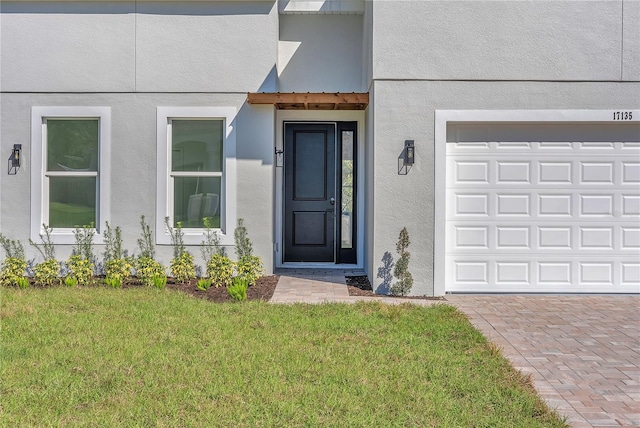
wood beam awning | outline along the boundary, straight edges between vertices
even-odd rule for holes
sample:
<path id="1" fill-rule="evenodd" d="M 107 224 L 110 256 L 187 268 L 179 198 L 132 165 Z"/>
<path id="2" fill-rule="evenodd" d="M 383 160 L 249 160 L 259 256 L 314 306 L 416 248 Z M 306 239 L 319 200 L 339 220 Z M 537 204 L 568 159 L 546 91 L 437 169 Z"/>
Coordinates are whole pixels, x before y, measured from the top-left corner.
<path id="1" fill-rule="evenodd" d="M 369 93 L 286 93 L 276 92 L 274 93 L 248 93 L 247 100 L 248 104 L 273 104 L 277 109 L 288 110 L 364 110 L 368 106 L 369 100 Z"/>

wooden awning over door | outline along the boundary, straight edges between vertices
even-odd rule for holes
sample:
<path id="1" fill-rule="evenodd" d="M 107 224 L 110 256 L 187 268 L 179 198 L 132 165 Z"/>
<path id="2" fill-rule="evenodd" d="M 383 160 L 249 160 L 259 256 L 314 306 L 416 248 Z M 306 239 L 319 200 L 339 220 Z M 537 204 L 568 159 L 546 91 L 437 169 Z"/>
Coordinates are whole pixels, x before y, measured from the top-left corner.
<path id="1" fill-rule="evenodd" d="M 274 93 L 248 93 L 247 100 L 248 104 L 273 104 L 277 109 L 288 110 L 364 110 L 368 106 L 369 100 L 369 93 L 288 93 L 276 92 Z"/>

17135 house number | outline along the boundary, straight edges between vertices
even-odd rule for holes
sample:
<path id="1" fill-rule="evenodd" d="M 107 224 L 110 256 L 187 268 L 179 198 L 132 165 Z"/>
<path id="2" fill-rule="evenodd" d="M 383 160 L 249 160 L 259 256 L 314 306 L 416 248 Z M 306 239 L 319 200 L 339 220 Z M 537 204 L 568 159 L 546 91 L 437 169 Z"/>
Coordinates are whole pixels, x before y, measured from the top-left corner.
<path id="1" fill-rule="evenodd" d="M 627 120 L 632 120 L 632 111 L 616 111 L 614 112 L 613 113 L 613 119 L 614 121 Z"/>

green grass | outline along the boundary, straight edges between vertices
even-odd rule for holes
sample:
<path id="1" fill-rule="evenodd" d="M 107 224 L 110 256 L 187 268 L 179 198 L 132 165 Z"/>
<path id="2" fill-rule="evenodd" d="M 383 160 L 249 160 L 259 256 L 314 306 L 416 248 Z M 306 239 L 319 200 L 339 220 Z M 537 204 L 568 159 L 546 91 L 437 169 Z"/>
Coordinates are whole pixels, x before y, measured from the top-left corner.
<path id="1" fill-rule="evenodd" d="M 0 426 L 358 426 L 375 427 L 398 426 L 466 426 L 489 427 L 565 426 L 563 420 L 548 410 L 524 379 L 468 321 L 465 316 L 448 306 L 387 306 L 379 304 L 273 305 L 260 302 L 241 304 L 214 304 L 171 291 L 145 288 L 118 290 L 97 287 L 68 289 L 63 287 L 47 289 L 1 289 Z"/>

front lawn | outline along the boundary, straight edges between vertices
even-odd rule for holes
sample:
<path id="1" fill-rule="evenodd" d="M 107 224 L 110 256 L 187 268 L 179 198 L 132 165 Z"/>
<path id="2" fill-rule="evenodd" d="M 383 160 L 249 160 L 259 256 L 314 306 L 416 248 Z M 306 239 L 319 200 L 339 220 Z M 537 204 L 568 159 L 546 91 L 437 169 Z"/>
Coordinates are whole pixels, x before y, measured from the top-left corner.
<path id="1" fill-rule="evenodd" d="M 488 427 L 565 426 L 561 418 L 548 410 L 528 384 L 470 324 L 465 317 L 450 306 L 417 307 L 412 305 L 390 306 L 375 303 L 307 305 L 275 305 L 262 302 L 215 304 L 173 291 L 148 288 L 110 289 L 105 287 L 59 288 L 41 289 L 0 289 L 1 309 L 0 426 L 8 426 L 348 426 L 484 426 Z"/>

